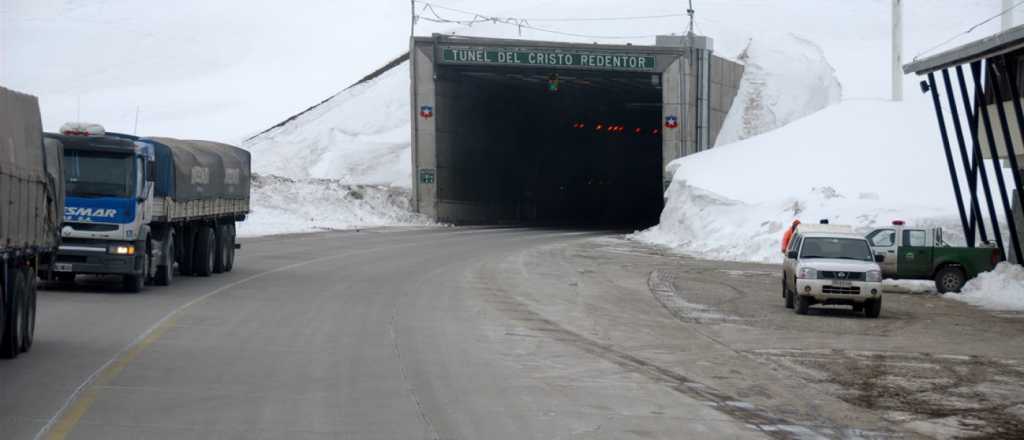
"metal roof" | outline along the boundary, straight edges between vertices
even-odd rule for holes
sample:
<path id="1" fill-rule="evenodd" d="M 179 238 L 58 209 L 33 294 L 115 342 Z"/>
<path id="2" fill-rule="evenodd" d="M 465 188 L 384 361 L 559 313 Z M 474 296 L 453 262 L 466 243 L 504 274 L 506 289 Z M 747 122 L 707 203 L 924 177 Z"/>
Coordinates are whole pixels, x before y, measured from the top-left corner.
<path id="1" fill-rule="evenodd" d="M 915 60 L 903 66 L 904 74 L 914 73 L 921 75 L 954 66 L 964 64 L 1009 52 L 1024 47 L 1024 24 L 979 40 L 927 57 Z"/>

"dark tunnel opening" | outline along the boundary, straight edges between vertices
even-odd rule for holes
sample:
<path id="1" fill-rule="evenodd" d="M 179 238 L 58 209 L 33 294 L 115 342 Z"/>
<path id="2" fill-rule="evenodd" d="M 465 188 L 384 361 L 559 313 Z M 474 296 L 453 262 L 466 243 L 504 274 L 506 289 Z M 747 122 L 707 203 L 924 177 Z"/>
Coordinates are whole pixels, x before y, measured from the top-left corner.
<path id="1" fill-rule="evenodd" d="M 446 67 L 438 70 L 437 92 L 451 120 L 438 124 L 448 128 L 437 132 L 438 174 L 438 200 L 451 206 L 467 207 L 456 211 L 477 213 L 472 217 L 450 219 L 457 223 L 506 223 L 643 228 L 657 223 L 663 206 L 661 117 L 662 97 L 659 75 L 644 73 L 600 72 L 542 69 L 531 70 L 478 67 Z"/>

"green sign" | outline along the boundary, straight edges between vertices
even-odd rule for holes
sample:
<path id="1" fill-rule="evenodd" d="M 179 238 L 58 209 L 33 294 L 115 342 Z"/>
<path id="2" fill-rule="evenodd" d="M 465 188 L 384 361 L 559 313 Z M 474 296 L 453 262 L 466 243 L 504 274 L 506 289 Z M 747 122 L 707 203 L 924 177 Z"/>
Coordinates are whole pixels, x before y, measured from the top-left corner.
<path id="1" fill-rule="evenodd" d="M 419 177 L 420 183 L 427 184 L 434 184 L 435 180 L 435 169 L 419 169 Z"/>
<path id="2" fill-rule="evenodd" d="M 656 56 L 644 55 L 573 50 L 522 48 L 471 47 L 461 47 L 443 46 L 441 50 L 441 64 L 499 65 L 554 67 L 590 69 L 652 72 L 656 67 Z"/>

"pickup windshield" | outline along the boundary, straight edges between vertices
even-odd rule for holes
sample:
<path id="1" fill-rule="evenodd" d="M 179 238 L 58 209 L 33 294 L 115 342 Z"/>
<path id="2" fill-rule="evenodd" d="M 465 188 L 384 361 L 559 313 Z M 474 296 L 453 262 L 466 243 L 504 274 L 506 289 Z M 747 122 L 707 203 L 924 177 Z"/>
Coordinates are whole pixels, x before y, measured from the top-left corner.
<path id="1" fill-rule="evenodd" d="M 131 155 L 113 153 L 75 150 L 65 150 L 65 171 L 66 193 L 71 196 L 84 197 L 130 197 L 133 193 L 133 159 Z"/>
<path id="2" fill-rule="evenodd" d="M 868 243 L 865 239 L 843 238 L 815 237 L 809 237 L 804 240 L 801 252 L 800 258 L 805 259 L 827 258 L 830 259 L 845 259 L 863 261 L 873 261 Z"/>

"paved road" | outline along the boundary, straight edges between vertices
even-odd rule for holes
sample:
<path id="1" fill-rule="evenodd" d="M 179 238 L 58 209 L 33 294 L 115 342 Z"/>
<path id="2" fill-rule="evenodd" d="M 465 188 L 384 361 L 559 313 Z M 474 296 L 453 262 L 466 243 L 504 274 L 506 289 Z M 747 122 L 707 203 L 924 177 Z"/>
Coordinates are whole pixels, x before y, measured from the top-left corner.
<path id="1" fill-rule="evenodd" d="M 711 263 L 668 255 L 628 242 L 609 232 L 509 229 L 437 229 L 342 232 L 248 240 L 232 273 L 205 279 L 179 278 L 172 288 L 151 288 L 139 295 L 104 292 L 94 283 L 41 293 L 36 347 L 29 355 L 0 365 L 0 439 L 44 438 L 269 439 L 571 439 L 911 438 L 956 434 L 955 411 L 914 412 L 918 401 L 904 397 L 952 393 L 981 415 L 986 399 L 1001 398 L 1000 417 L 974 418 L 1013 433 L 1024 370 L 1019 361 L 1024 330 L 1016 317 L 995 317 L 954 302 L 925 297 L 901 297 L 888 301 L 881 320 L 869 320 L 827 310 L 802 318 L 783 308 L 772 266 Z M 947 376 L 982 378 L 946 384 Z M 893 388 L 896 382 L 918 384 L 922 389 Z M 858 371 L 857 380 L 841 380 L 848 371 Z M 906 377 L 901 371 L 920 371 L 924 377 Z M 917 312 L 938 303 L 938 313 Z M 937 325 L 943 321 L 964 324 L 959 328 Z"/>

